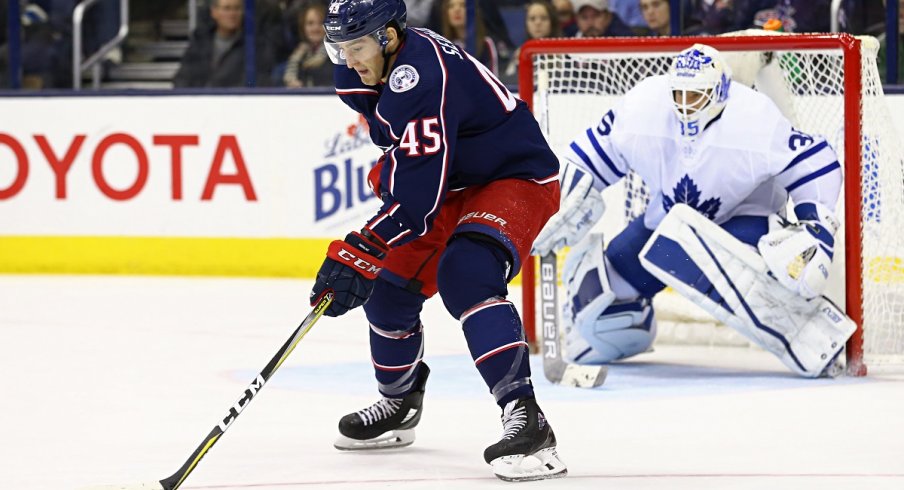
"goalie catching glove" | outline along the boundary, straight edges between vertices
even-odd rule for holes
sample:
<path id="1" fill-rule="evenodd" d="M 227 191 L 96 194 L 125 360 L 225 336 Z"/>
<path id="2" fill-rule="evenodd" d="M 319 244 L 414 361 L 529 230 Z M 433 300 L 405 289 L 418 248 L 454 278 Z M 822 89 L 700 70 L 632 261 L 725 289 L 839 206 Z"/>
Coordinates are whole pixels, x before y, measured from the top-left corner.
<path id="1" fill-rule="evenodd" d="M 605 210 L 605 206 L 600 190 L 593 186 L 594 181 L 591 175 L 571 164 L 565 164 L 561 182 L 561 187 L 563 191 L 559 211 L 552 216 L 535 240 L 531 254 L 542 256 L 557 251 L 566 246 L 573 246 L 584 238 L 590 230 L 601 218 Z"/>
<path id="2" fill-rule="evenodd" d="M 383 259 L 388 251 L 388 247 L 380 243 L 379 239 L 365 229 L 363 233 L 352 232 L 348 234 L 344 240 L 335 240 L 329 246 L 326 258 L 318 271 L 310 296 L 311 306 L 315 305 L 326 291 L 333 290 L 335 298 L 324 314 L 333 317 L 339 316 L 365 303 L 373 292 L 375 279 L 382 268 Z"/>
<path id="3" fill-rule="evenodd" d="M 807 299 L 819 297 L 826 287 L 834 250 L 834 235 L 839 225 L 833 214 L 823 205 L 816 203 L 803 203 L 794 208 L 800 222 L 792 223 L 777 215 L 769 216 L 769 233 L 761 237 L 758 243 L 758 249 L 769 269 L 781 285 Z"/>

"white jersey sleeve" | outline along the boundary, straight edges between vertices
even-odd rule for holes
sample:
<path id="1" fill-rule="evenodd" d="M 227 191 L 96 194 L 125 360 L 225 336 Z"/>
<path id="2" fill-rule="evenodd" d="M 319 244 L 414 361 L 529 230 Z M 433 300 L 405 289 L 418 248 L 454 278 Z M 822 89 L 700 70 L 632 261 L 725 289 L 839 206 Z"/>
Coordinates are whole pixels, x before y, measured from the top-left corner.
<path id="1" fill-rule="evenodd" d="M 565 161 L 578 167 L 593 177 L 593 185 L 598 191 L 613 184 L 626 175 L 628 169 L 628 165 L 618 148 L 614 137 L 618 131 L 615 117 L 624 105 L 620 104 L 604 114 L 598 123 L 585 129 L 571 142 L 562 156 Z"/>
<path id="2" fill-rule="evenodd" d="M 795 204 L 798 219 L 819 219 L 815 216 L 801 216 L 801 212 L 806 213 L 814 206 L 800 206 L 806 203 L 818 205 L 835 212 L 843 181 L 841 165 L 834 150 L 822 136 L 806 134 L 792 127 L 787 119 L 782 118 L 776 126 L 770 156 L 771 165 L 774 170 L 776 183 L 786 190 Z"/>

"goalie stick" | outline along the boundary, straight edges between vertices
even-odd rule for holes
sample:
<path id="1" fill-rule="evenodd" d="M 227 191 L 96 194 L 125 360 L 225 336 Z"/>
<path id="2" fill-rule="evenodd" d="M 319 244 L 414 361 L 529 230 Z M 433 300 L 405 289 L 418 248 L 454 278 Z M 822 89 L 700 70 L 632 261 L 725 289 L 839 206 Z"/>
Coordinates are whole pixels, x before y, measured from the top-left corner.
<path id="1" fill-rule="evenodd" d="M 220 438 L 247 406 L 270 378 L 289 356 L 299 342 L 310 330 L 333 300 L 335 294 L 331 291 L 327 291 L 307 316 L 243 393 L 241 398 L 233 405 L 229 409 L 225 417 L 210 432 L 176 473 L 158 482 L 150 482 L 127 485 L 97 486 L 89 487 L 82 490 L 174 490 L 178 489 L 200 461 L 210 449 Z"/>
<path id="2" fill-rule="evenodd" d="M 545 376 L 552 383 L 585 388 L 592 388 L 602 385 L 606 378 L 608 370 L 607 366 L 596 366 L 572 364 L 565 361 L 562 356 L 561 345 L 559 338 L 557 268 L 557 257 L 553 251 L 540 259 L 541 319 L 543 335 L 543 368 Z"/>

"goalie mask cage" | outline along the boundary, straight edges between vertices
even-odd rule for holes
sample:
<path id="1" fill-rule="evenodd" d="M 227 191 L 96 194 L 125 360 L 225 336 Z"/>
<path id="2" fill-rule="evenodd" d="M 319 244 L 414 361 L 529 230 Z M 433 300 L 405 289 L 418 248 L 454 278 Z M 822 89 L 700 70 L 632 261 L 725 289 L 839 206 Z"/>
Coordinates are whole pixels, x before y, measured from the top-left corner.
<path id="1" fill-rule="evenodd" d="M 899 366 L 904 364 L 904 173 L 899 141 L 886 105 L 876 63 L 878 43 L 874 38 L 855 37 L 847 34 L 764 34 L 758 33 L 711 37 L 555 39 L 530 41 L 521 48 L 519 74 L 521 98 L 529 104 L 557 154 L 581 131 L 594 123 L 628 90 L 645 77 L 666 73 L 674 54 L 696 43 L 706 43 L 721 51 L 732 67 L 735 80 L 768 93 L 798 130 L 824 136 L 837 152 L 844 169 L 844 190 L 836 212 L 843 225 L 836 238 L 835 270 L 832 275 L 838 291 L 828 294 L 859 326 L 847 346 L 848 374 L 866 375 L 866 366 Z M 602 226 L 607 241 L 629 220 L 643 213 L 648 199 L 641 179 L 629 173 L 615 200 L 606 193 L 607 209 Z M 528 340 L 536 347 L 537 329 L 536 262 L 532 256 L 524 265 L 523 313 Z M 696 306 L 680 302 L 656 307 L 657 318 L 682 315 L 680 310 Z M 621 224 L 605 223 L 615 215 Z"/>

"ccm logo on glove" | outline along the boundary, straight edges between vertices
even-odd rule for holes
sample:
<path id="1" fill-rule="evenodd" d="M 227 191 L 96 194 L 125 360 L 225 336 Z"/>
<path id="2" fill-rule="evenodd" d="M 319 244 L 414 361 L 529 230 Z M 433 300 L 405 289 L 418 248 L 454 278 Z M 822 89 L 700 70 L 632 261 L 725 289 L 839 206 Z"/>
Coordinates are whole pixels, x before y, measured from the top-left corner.
<path id="1" fill-rule="evenodd" d="M 356 243 L 357 247 L 353 246 L 346 241 L 336 240 L 330 244 L 327 255 L 330 258 L 355 269 L 363 276 L 369 279 L 375 279 L 382 268 L 382 262 L 379 257 L 386 253 L 381 250 L 367 250 L 370 248 L 363 241 Z"/>

